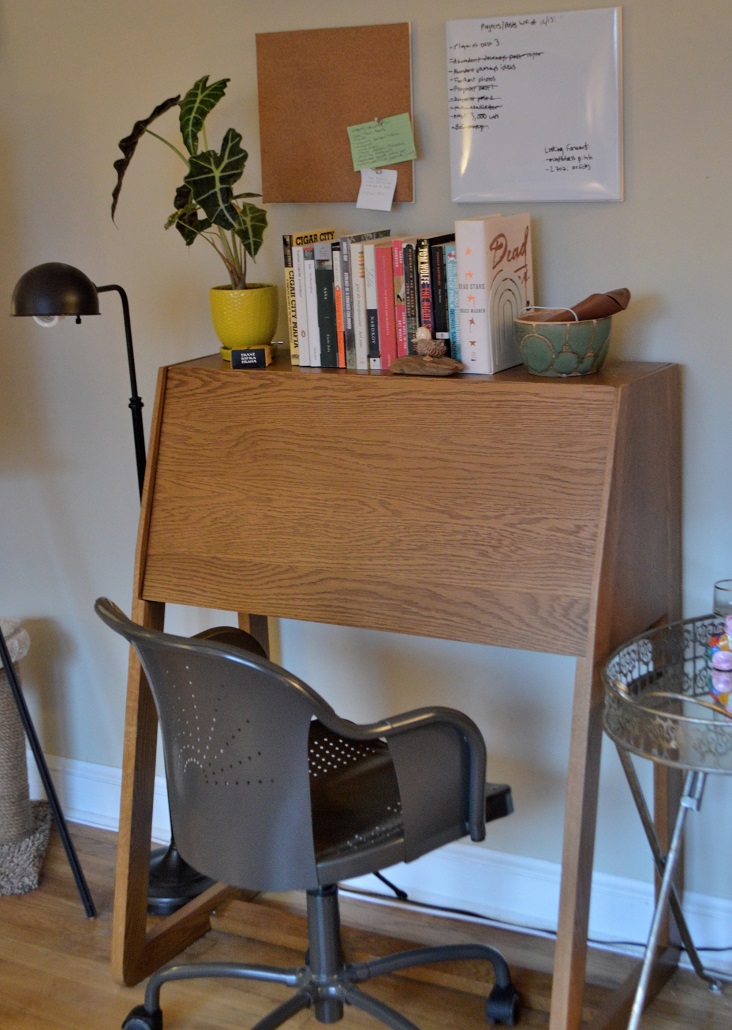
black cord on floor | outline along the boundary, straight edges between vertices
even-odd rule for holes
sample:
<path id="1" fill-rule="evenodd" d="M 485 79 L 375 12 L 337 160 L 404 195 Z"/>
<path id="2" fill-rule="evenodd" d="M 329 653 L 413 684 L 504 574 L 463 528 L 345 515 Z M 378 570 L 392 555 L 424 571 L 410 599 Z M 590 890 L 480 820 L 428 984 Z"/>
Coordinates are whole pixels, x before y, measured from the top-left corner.
<path id="1" fill-rule="evenodd" d="M 399 900 L 405 901 L 409 901 L 407 893 L 402 889 L 398 887 L 389 880 L 381 873 L 377 871 L 373 874 L 391 890 Z"/>
<path id="2" fill-rule="evenodd" d="M 469 910 L 418 901 L 410 898 L 404 890 L 398 887 L 377 871 L 374 875 L 392 890 L 398 900 L 408 906 L 467 918 L 506 928 L 518 932 L 526 932 L 556 940 L 556 930 L 517 924 Z M 604 940 L 588 938 L 588 943 L 602 947 L 624 947 L 645 948 L 646 941 Z M 379 900 L 391 900 L 386 896 L 380 893 L 346 885 L 340 885 L 339 889 L 343 892 L 369 897 Z M 697 952 L 721 953 L 732 951 L 732 944 L 725 946 L 697 946 Z M 680 946 L 679 951 L 686 953 L 686 948 Z"/>

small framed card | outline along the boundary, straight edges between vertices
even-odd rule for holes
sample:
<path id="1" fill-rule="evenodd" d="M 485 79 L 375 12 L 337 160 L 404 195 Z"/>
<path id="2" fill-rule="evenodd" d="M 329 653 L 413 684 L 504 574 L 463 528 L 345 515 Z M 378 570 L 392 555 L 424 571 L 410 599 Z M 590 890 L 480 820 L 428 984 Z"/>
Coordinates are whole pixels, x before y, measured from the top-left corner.
<path id="1" fill-rule="evenodd" d="M 232 369 L 264 368 L 271 364 L 272 360 L 272 351 L 270 345 L 265 345 L 260 347 L 244 349 L 233 349 L 231 352 L 231 365 Z"/>

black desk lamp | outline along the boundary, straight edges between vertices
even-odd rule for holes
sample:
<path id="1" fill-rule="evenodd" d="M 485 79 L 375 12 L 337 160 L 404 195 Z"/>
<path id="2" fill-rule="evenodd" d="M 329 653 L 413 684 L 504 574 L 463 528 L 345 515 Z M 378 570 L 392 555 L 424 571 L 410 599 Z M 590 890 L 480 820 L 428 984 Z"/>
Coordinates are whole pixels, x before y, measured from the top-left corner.
<path id="1" fill-rule="evenodd" d="M 72 266 L 57 262 L 48 262 L 34 267 L 24 274 L 16 284 L 11 303 L 11 316 L 32 316 L 40 325 L 53 326 L 64 316 L 73 316 L 79 324 L 81 316 L 100 315 L 98 293 L 116 291 L 121 298 L 124 321 L 131 392 L 129 404 L 132 416 L 139 489 L 141 496 L 144 480 L 146 457 L 142 415 L 143 403 L 137 392 L 135 365 L 128 303 L 125 291 L 118 285 L 95 286 L 85 274 Z"/>
<path id="2" fill-rule="evenodd" d="M 53 326 L 63 317 L 72 316 L 80 324 L 82 316 L 100 315 L 98 294 L 113 291 L 118 293 L 122 303 L 131 393 L 129 404 L 132 418 L 139 490 L 142 496 L 146 464 L 146 454 L 142 416 L 143 402 L 138 394 L 128 301 L 125 291 L 116 284 L 97 286 L 80 270 L 64 263 L 50 262 L 33 267 L 19 279 L 14 291 L 11 304 L 11 316 L 32 316 L 40 325 Z M 154 851 L 151 856 L 148 909 L 152 914 L 163 915 L 172 913 L 211 885 L 211 881 L 185 863 L 171 838 L 170 846 Z M 65 845 L 78 885 L 83 876 L 70 841 L 41 750 L 37 744 L 29 715 L 21 709 L 22 698 L 19 687 L 13 691 L 47 791 L 50 787 L 53 799 L 49 795 L 56 823 Z M 17 684 L 11 663 L 6 663 L 7 648 L 3 639 L 0 648 L 9 681 Z"/>

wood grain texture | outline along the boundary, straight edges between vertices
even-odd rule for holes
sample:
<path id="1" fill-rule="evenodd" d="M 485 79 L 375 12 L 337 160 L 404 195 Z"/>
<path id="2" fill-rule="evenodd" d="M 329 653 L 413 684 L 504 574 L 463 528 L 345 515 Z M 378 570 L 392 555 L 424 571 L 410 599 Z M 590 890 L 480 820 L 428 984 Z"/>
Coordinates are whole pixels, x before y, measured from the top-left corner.
<path id="1" fill-rule="evenodd" d="M 271 366 L 265 374 L 233 372 L 215 356 L 161 369 L 137 556 L 134 618 L 158 621 L 167 602 L 249 613 L 295 618 L 559 653 L 577 657 L 565 814 L 561 900 L 550 1015 L 550 1030 L 578 1030 L 585 1010 L 587 935 L 601 740 L 601 665 L 612 646 L 657 622 L 677 616 L 680 603 L 679 371 L 674 365 L 615 362 L 596 375 L 561 381 L 532 378 L 521 367 L 496 375 L 426 379 Z M 177 915 L 163 944 L 144 929 L 145 899 L 139 892 L 149 820 L 149 737 L 153 720 L 139 673 L 131 670 L 121 839 L 120 886 L 115 907 L 116 973 L 128 983 L 200 927 L 201 907 Z M 668 782 L 658 782 L 656 796 L 661 831 L 672 799 Z M 627 987 L 608 1018 L 614 1026 L 627 1007 Z"/>
<path id="2" fill-rule="evenodd" d="M 615 646 L 653 624 L 678 617 L 681 596 L 679 463 L 680 415 L 679 368 L 667 366 L 655 374 L 642 377 L 618 390 L 617 424 L 611 470 L 606 485 L 608 495 L 605 540 L 597 554 L 593 586 L 592 630 L 586 646 L 589 658 L 578 660 L 575 681 L 565 812 L 559 926 L 555 963 L 555 987 L 552 998 L 552 1028 L 577 1027 L 581 1018 L 592 868 L 593 864 L 602 725 L 603 691 L 601 672 L 603 661 Z M 656 829 L 662 843 L 668 845 L 670 825 L 667 813 L 676 810 L 681 778 L 656 775 Z M 628 1018 L 634 994 L 626 984 L 613 1005 L 606 1007 L 607 1030 Z M 661 954 L 651 990 L 658 990 L 668 977 L 669 955 Z"/>
<path id="3" fill-rule="evenodd" d="M 503 385 L 495 381 L 408 382 L 392 377 L 269 375 L 242 380 L 221 370 L 179 367 L 167 370 L 164 420 L 143 585 L 143 597 L 274 615 L 510 646 L 524 640 L 532 648 L 567 654 L 584 654 L 595 556 L 604 522 L 604 491 L 616 399 L 615 390 L 546 391 L 531 383 Z"/>
<path id="4" fill-rule="evenodd" d="M 120 987 L 109 974 L 108 962 L 117 835 L 109 831 L 71 824 L 69 828 L 98 910 L 97 919 L 86 919 L 60 839 L 53 830 L 38 889 L 29 894 L 2 898 L 0 905 L 0 962 L 2 969 L 0 1024 L 4 1030 L 79 1030 L 86 1027 L 119 1027 L 132 1007 L 143 1002 L 144 986 Z M 375 955 L 397 942 L 382 939 L 384 930 L 402 946 L 482 940 L 498 945 L 508 957 L 524 999 L 520 1028 L 547 1030 L 553 942 L 462 920 L 447 919 L 421 911 L 371 904 L 343 896 L 342 919 L 348 959 L 358 951 Z M 257 905 L 213 915 L 215 929 L 187 949 L 181 960 L 237 961 L 297 965 L 303 960 L 299 899 L 293 896 L 266 896 Z M 242 1030 L 253 1025 L 289 994 L 286 987 L 215 979 L 168 984 L 161 995 L 167 1030 Z M 450 987 L 427 982 L 431 971 L 425 966 L 425 979 L 418 981 L 400 976 L 380 978 L 366 989 L 397 1008 L 422 1030 L 473 1030 L 484 1025 L 481 985 L 471 978 L 470 963 L 450 973 Z M 682 1027 L 725 1030 L 732 1024 L 732 991 L 715 997 L 688 970 L 678 970 L 643 1016 L 642 1030 L 678 1030 Z M 593 949 L 589 963 L 586 1018 L 590 1020 L 632 963 L 626 957 Z M 375 1030 L 374 1020 L 348 1007 L 339 1026 L 344 1030 Z M 315 1030 L 320 1026 L 311 1012 L 291 1022 L 292 1030 Z"/>

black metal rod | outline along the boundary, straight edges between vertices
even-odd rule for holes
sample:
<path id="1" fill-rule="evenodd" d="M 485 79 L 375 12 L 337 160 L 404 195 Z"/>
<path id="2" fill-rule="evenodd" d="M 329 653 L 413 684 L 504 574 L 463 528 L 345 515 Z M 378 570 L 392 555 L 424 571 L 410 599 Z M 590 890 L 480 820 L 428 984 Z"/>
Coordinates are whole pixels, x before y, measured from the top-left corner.
<path id="1" fill-rule="evenodd" d="M 32 751 L 50 806 L 53 818 L 63 844 L 87 917 L 92 918 L 96 916 L 97 912 L 68 829 L 31 717 L 10 655 L 4 635 L 0 626 L 0 651 L 2 662 L 24 730 Z"/>
<path id="2" fill-rule="evenodd" d="M 169 914 L 197 896 L 213 882 L 201 874 L 184 861 L 177 850 L 173 833 L 167 847 L 154 852 L 151 858 L 148 906 L 150 912 L 161 915 Z M 146 450 L 142 414 L 143 403 L 138 391 L 129 306 L 126 291 L 117 284 L 95 286 L 98 293 L 116 291 L 121 299 L 123 315 L 131 395 L 129 405 L 132 417 L 139 492 L 142 497 L 146 467 Z"/>
<path id="3" fill-rule="evenodd" d="M 123 288 L 115 284 L 110 284 L 96 287 L 98 293 L 114 291 L 118 293 L 122 304 L 131 394 L 129 405 L 132 415 L 133 430 L 139 490 L 141 497 L 143 489 L 146 465 L 146 453 L 142 415 L 143 402 L 138 393 L 129 306 L 126 293 Z"/>

